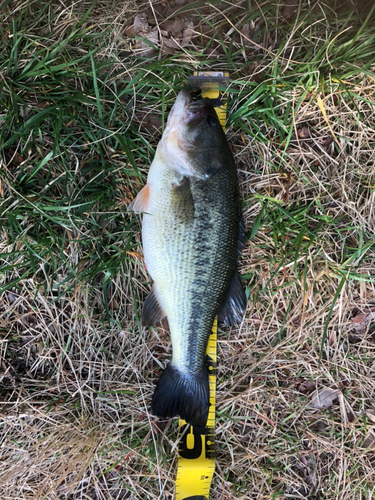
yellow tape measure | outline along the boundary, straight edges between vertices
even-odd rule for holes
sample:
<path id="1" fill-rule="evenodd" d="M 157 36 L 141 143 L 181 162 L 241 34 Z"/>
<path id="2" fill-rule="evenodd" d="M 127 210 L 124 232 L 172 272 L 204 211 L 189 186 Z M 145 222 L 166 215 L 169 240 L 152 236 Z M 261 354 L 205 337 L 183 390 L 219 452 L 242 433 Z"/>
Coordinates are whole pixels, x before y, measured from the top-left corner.
<path id="1" fill-rule="evenodd" d="M 215 319 L 210 337 L 209 338 L 206 353 L 207 364 L 209 369 L 210 399 L 210 404 L 207 422 L 204 427 L 194 427 L 181 420 L 179 421 L 181 438 L 179 445 L 178 468 L 176 480 L 176 500 L 205 500 L 209 498 L 210 487 L 215 467 L 215 413 L 216 391 L 216 367 L 217 359 L 216 354 L 217 332 L 217 319 Z"/>
<path id="2" fill-rule="evenodd" d="M 215 414 L 216 392 L 217 344 L 217 319 L 215 319 L 209 339 L 206 351 L 206 358 L 209 371 L 210 397 L 210 404 L 207 422 L 204 427 L 194 427 L 181 420 L 179 422 L 181 438 L 179 444 L 178 467 L 176 482 L 176 500 L 208 500 L 212 480 L 215 468 Z M 192 100 L 202 97 L 211 99 L 223 129 L 225 129 L 227 101 L 225 91 L 229 81 L 229 73 L 223 72 L 198 72 L 188 79 L 192 88 Z"/>

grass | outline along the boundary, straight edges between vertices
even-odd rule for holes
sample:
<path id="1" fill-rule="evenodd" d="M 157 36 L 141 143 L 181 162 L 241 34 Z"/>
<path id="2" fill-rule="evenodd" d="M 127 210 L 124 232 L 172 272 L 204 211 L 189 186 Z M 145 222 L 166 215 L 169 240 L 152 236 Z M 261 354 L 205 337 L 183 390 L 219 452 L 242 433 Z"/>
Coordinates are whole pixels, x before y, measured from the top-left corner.
<path id="1" fill-rule="evenodd" d="M 356 329 L 353 317 L 374 305 L 375 219 L 375 139 L 373 113 L 375 102 L 375 40 L 374 7 L 365 13 L 335 11 L 334 6 L 301 3 L 292 17 L 285 19 L 282 5 L 267 3 L 260 8 L 242 1 L 235 8 L 214 2 L 210 11 L 201 10 L 198 2 L 181 7 L 185 15 L 195 13 L 208 28 L 181 50 L 147 59 L 134 55 L 135 40 L 126 36 L 140 5 L 81 1 L 74 4 L 40 0 L 33 2 L 3 2 L 0 9 L 3 20 L 0 29 L 0 315 L 1 438 L 0 483 L 1 499 L 172 498 L 178 436 L 176 422 L 160 423 L 148 412 L 154 385 L 172 350 L 165 329 L 141 329 L 138 316 L 151 281 L 143 267 L 139 219 L 125 209 L 143 185 L 165 120 L 177 92 L 194 69 L 224 69 L 231 72 L 227 133 L 238 167 L 247 240 L 239 268 L 249 300 L 246 316 L 240 327 L 220 330 L 217 417 L 217 468 L 212 488 L 212 500 L 292 498 L 325 499 L 369 499 L 374 497 L 374 453 L 367 439 L 373 424 L 375 329 L 371 321 Z M 313 390 L 326 387 L 340 390 L 339 398 L 326 411 L 309 408 Z M 237 33 L 245 24 L 254 22 L 258 51 Z"/>

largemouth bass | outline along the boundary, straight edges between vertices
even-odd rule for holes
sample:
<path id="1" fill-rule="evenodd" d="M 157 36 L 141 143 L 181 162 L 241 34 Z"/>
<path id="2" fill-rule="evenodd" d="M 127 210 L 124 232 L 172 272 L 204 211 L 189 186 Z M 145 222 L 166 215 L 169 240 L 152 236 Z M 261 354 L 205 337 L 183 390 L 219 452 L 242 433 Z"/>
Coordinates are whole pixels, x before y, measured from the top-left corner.
<path id="1" fill-rule="evenodd" d="M 173 352 L 171 361 L 159 379 L 152 401 L 151 410 L 156 416 L 163 417 L 179 416 L 191 425 L 206 425 L 209 405 L 209 386 L 205 352 L 214 319 L 217 314 L 220 322 L 233 325 L 242 319 L 246 305 L 246 299 L 237 270 L 237 263 L 239 243 L 243 237 L 243 226 L 240 208 L 238 182 L 234 159 L 215 111 L 206 99 L 192 102 L 190 92 L 182 89 L 169 115 L 167 125 L 150 168 L 146 185 L 140 192 L 132 204 L 131 209 L 138 213 L 143 212 L 142 239 L 145 262 L 148 271 L 154 281 L 153 287 L 144 304 L 142 312 L 142 325 L 151 326 L 167 315 L 171 335 Z"/>

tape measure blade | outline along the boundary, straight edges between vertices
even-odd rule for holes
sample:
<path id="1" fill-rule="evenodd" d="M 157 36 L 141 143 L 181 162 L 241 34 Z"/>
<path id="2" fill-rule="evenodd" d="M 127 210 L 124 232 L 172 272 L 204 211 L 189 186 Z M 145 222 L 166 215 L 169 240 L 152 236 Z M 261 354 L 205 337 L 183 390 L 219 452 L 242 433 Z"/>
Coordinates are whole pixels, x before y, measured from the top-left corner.
<path id="1" fill-rule="evenodd" d="M 194 427 L 181 420 L 179 421 L 181 437 L 179 445 L 178 468 L 176 480 L 176 500 L 190 500 L 197 499 L 208 500 L 210 491 L 211 483 L 215 469 L 215 407 L 216 385 L 216 352 L 217 320 L 215 319 L 211 334 L 208 343 L 206 353 L 207 357 L 210 361 L 209 365 L 214 369 L 209 373 L 210 385 L 210 405 L 207 423 L 204 427 Z"/>
<path id="2" fill-rule="evenodd" d="M 208 498 L 208 497 L 201 495 L 196 495 L 188 497 L 182 500 L 207 500 Z"/>

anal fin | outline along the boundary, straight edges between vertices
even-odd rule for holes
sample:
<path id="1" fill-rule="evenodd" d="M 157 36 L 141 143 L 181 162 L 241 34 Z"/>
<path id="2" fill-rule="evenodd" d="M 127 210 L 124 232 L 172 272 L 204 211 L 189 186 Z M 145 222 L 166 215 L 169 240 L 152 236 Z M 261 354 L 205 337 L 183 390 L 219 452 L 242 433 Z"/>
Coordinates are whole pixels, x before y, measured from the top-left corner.
<path id="1" fill-rule="evenodd" d="M 242 287 L 239 275 L 237 269 L 236 269 L 221 306 L 218 310 L 218 319 L 219 323 L 229 326 L 233 326 L 242 321 L 247 305 L 247 299 Z"/>
<path id="2" fill-rule="evenodd" d="M 157 295 L 155 284 L 154 284 L 143 305 L 142 311 L 141 322 L 143 326 L 152 326 L 163 319 L 166 315 L 162 309 L 159 302 Z"/>

